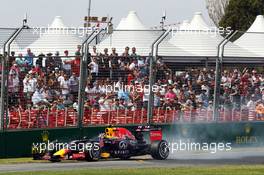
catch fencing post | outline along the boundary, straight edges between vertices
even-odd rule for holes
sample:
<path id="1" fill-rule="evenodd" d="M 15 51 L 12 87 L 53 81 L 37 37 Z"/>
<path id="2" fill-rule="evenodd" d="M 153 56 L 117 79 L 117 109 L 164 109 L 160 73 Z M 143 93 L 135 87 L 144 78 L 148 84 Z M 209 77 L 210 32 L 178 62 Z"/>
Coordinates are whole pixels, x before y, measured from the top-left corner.
<path id="1" fill-rule="evenodd" d="M 152 90 L 153 84 L 154 86 L 155 74 L 154 66 L 156 62 L 158 55 L 158 49 L 159 45 L 167 36 L 172 30 L 171 28 L 166 31 L 165 31 L 152 43 L 151 50 L 150 58 L 149 75 L 149 96 L 148 100 L 147 117 L 147 124 L 151 124 L 151 119 L 153 115 L 154 96 L 154 94 Z"/>

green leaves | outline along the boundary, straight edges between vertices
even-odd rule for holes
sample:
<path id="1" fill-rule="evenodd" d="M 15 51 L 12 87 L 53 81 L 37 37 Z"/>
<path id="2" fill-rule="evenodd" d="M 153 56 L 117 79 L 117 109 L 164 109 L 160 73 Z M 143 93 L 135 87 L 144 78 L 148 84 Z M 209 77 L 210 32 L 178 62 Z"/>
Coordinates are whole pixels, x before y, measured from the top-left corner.
<path id="1" fill-rule="evenodd" d="M 231 0 L 228 5 L 226 9 L 226 12 L 219 24 L 219 26 L 224 27 L 232 27 L 232 30 L 237 30 L 244 31 L 248 30 L 248 29 L 254 21 L 257 15 L 263 15 L 264 13 L 264 0 Z"/>

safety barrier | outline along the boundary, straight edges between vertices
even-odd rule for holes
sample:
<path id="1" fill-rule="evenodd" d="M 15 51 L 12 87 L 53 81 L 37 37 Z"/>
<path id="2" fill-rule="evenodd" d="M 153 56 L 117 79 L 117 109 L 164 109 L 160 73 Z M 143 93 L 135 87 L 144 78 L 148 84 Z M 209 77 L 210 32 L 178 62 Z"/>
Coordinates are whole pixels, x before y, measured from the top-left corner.
<path id="1" fill-rule="evenodd" d="M 24 110 L 18 109 L 8 112 L 8 119 L 9 120 L 5 121 L 7 129 L 20 129 L 43 128 L 59 128 L 76 127 L 78 122 L 77 111 L 72 108 L 66 108 L 65 110 L 47 109 L 30 109 Z M 83 126 L 112 125 L 120 125 L 143 124 L 147 123 L 147 109 L 127 110 L 121 110 L 101 111 L 97 109 L 86 109 L 84 113 L 83 121 L 82 122 Z M 180 111 L 176 110 L 165 110 L 158 108 L 154 110 L 153 116 L 150 123 L 159 124 L 186 123 L 213 122 L 213 110 L 201 109 Z M 237 110 L 235 109 L 231 109 L 229 110 L 220 110 L 220 117 L 217 122 L 232 122 L 255 121 L 264 120 L 264 116 L 258 116 L 255 111 L 246 109 Z"/>

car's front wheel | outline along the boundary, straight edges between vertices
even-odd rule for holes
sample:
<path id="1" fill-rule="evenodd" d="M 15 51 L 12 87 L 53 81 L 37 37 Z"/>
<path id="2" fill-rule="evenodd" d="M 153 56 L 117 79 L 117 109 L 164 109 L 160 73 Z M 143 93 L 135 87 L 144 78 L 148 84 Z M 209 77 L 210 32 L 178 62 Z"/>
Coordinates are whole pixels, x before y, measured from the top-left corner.
<path id="1" fill-rule="evenodd" d="M 150 153 L 153 158 L 159 160 L 163 160 L 167 159 L 169 155 L 169 151 L 170 151 L 169 149 L 168 142 L 164 140 L 160 140 L 162 141 L 156 141 L 151 144 Z"/>
<path id="2" fill-rule="evenodd" d="M 101 150 L 100 149 L 97 145 L 96 147 L 93 143 L 93 146 L 89 149 L 85 151 L 85 159 L 88 161 L 96 161 L 100 159 Z"/>

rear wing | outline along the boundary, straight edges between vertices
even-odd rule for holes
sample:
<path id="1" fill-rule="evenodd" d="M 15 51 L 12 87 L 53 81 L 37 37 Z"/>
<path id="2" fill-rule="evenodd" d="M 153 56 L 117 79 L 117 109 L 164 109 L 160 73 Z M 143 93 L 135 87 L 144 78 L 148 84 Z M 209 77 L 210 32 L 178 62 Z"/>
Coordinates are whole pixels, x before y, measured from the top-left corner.
<path id="1" fill-rule="evenodd" d="M 138 127 L 134 130 L 137 132 L 149 132 L 149 137 L 151 142 L 156 141 L 161 141 L 163 137 L 162 130 L 162 128 L 160 127 L 152 126 L 146 125 L 148 126 L 136 126 Z"/>
<path id="2" fill-rule="evenodd" d="M 134 131 L 139 132 L 148 132 L 153 131 L 162 130 L 161 127 L 146 125 L 142 126 L 137 126 L 134 130 Z"/>

